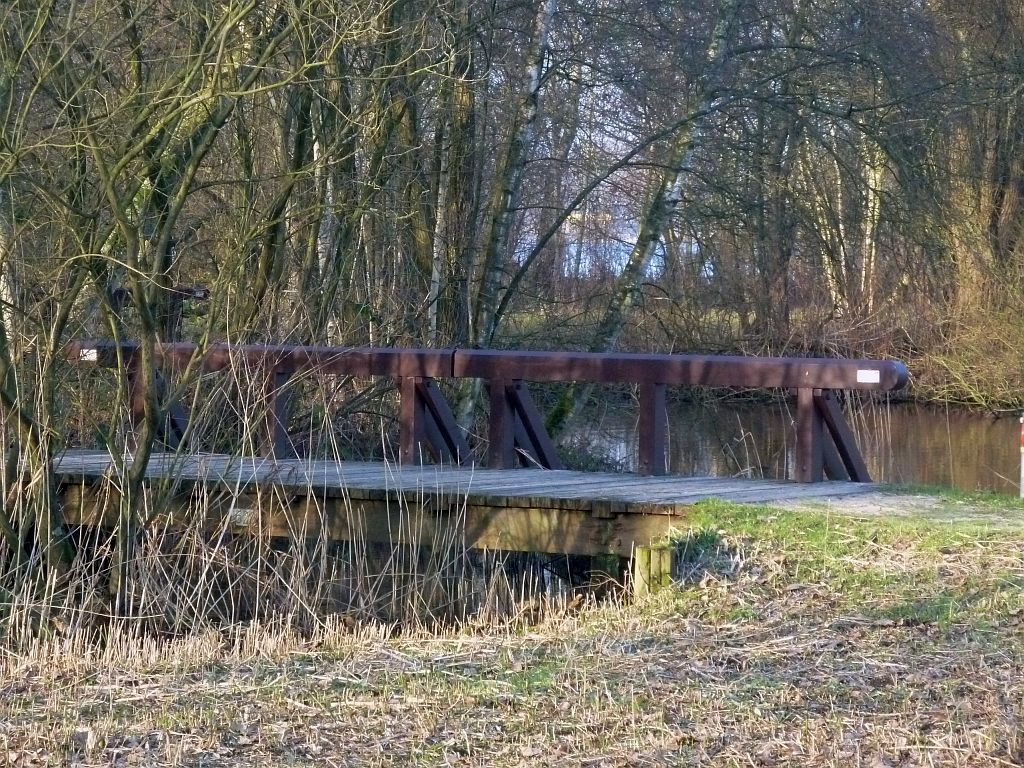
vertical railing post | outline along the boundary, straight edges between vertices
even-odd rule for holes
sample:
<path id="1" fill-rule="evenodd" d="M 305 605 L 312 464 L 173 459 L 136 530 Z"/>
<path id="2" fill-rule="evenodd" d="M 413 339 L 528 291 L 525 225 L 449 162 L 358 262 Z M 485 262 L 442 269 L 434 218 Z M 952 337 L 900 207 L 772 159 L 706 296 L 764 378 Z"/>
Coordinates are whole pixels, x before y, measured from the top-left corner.
<path id="1" fill-rule="evenodd" d="M 515 446 L 515 418 L 507 392 L 508 382 L 502 379 L 491 379 L 488 384 L 490 405 L 489 422 L 488 466 L 492 468 L 510 469 L 516 466 Z"/>
<path id="2" fill-rule="evenodd" d="M 804 483 L 819 482 L 823 480 L 824 455 L 823 444 L 823 423 L 821 415 L 815 404 L 815 397 L 821 397 L 821 389 L 799 388 L 797 392 L 796 453 L 795 480 Z"/>
<path id="3" fill-rule="evenodd" d="M 425 428 L 425 406 L 417 391 L 423 377 L 401 377 L 400 386 L 400 435 L 399 456 L 401 464 L 410 465 L 422 463 L 422 448 L 426 439 Z"/>
<path id="4" fill-rule="evenodd" d="M 287 384 L 293 372 L 273 367 L 267 372 L 265 381 L 266 405 L 266 431 L 269 455 L 279 458 L 294 456 L 294 449 L 289 438 L 287 428 L 287 414 L 289 395 L 287 388 Z"/>
<path id="5" fill-rule="evenodd" d="M 640 415 L 639 420 L 639 451 L 638 470 L 641 475 L 664 475 L 666 471 L 666 447 L 665 442 L 666 420 L 665 412 L 666 385 L 658 383 L 645 382 L 640 385 L 639 398 Z"/>

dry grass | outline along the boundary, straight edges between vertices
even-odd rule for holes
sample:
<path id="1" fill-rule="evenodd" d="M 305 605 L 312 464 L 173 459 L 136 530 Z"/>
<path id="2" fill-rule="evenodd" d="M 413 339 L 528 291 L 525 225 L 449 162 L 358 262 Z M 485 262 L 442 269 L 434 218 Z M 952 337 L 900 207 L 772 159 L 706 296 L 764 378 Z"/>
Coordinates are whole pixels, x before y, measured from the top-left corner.
<path id="1" fill-rule="evenodd" d="M 556 612 L 538 623 L 469 627 L 447 634 L 397 634 L 382 626 L 327 626 L 305 639 L 285 627 L 249 626 L 158 643 L 116 629 L 104 646 L 74 638 L 54 639 L 0 663 L 0 760 L 13 765 L 140 765 L 225 766 L 276 765 L 553 765 L 610 766 L 675 765 L 1002 766 L 1024 761 L 1023 535 L 945 525 L 846 520 L 708 505 L 679 539 L 681 585 L 641 603 Z"/>

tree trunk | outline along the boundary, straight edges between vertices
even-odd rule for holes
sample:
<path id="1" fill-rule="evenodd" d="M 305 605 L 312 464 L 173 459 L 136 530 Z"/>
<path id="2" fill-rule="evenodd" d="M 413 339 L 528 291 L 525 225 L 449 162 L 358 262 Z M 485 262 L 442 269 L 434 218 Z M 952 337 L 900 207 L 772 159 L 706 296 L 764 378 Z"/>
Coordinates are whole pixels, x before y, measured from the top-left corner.
<path id="1" fill-rule="evenodd" d="M 463 32 L 457 37 L 448 68 L 448 76 L 442 87 L 442 115 L 439 120 L 437 141 L 437 197 L 429 305 L 429 332 L 432 346 L 448 343 L 466 344 L 468 340 L 468 318 L 464 295 L 467 285 L 467 257 L 471 250 L 473 207 L 473 178 L 475 115 L 472 45 L 467 33 Z M 464 30 L 470 29 L 469 5 L 463 2 L 460 17 Z"/>
<path id="2" fill-rule="evenodd" d="M 522 180 L 534 138 L 535 126 L 539 113 L 539 98 L 542 85 L 542 67 L 557 0 L 540 0 L 536 12 L 532 39 L 526 55 L 524 78 L 509 130 L 509 135 L 498 166 L 487 211 L 487 220 L 483 246 L 483 256 L 475 277 L 477 287 L 470 333 L 475 346 L 487 346 L 493 336 L 496 311 L 506 267 L 509 232 L 519 200 Z"/>
<path id="3" fill-rule="evenodd" d="M 686 175 L 694 164 L 696 151 L 704 141 L 703 120 L 687 123 L 677 133 L 671 143 L 665 168 L 656 182 L 642 221 L 637 240 L 618 279 L 589 347 L 592 352 L 610 351 L 617 344 L 630 314 L 639 299 L 641 284 L 667 226 L 682 200 Z M 724 83 L 724 72 L 730 53 L 730 47 L 736 31 L 740 0 L 728 0 L 723 4 L 706 53 L 708 69 L 700 84 L 700 99 L 696 114 L 704 116 L 714 113 L 722 101 L 721 90 Z M 574 417 L 589 397 L 593 385 L 572 384 L 548 416 L 547 427 L 552 436 L 559 434 Z"/>
<path id="4" fill-rule="evenodd" d="M 493 337 L 502 282 L 505 275 L 509 234 L 519 200 L 522 181 L 535 133 L 535 125 L 538 117 L 543 63 L 557 0 L 539 0 L 535 13 L 532 37 L 527 51 L 521 88 L 509 127 L 508 137 L 497 167 L 486 214 L 486 226 L 482 242 L 482 257 L 479 263 L 470 265 L 469 276 L 475 290 L 469 316 L 468 336 L 473 346 L 486 347 Z M 460 388 L 456 409 L 459 423 L 468 427 L 481 391 L 480 381 L 469 381 Z"/>

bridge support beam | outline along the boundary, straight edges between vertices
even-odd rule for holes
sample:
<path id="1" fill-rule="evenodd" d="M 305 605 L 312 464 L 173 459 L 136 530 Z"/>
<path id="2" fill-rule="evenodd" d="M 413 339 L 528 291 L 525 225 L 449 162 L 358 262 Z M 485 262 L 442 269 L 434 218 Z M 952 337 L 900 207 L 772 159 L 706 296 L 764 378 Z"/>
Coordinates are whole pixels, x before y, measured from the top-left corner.
<path id="1" fill-rule="evenodd" d="M 400 446 L 400 459 L 403 464 L 422 464 L 424 448 L 435 460 L 458 464 L 468 464 L 471 460 L 471 452 L 465 437 L 457 424 L 451 409 L 431 377 L 402 377 L 400 381 L 400 415 L 401 423 Z"/>
<path id="2" fill-rule="evenodd" d="M 871 482 L 870 474 L 858 448 L 853 434 L 833 393 L 820 389 L 802 388 L 797 390 L 796 450 L 794 478 L 799 483 L 821 482 L 827 476 L 833 480 L 849 480 L 866 483 Z"/>
<path id="3" fill-rule="evenodd" d="M 840 466 L 845 469 L 845 473 L 851 481 L 868 483 L 873 481 L 851 430 L 834 395 L 829 391 L 816 390 L 815 405 L 823 420 L 834 447 L 832 453 L 838 458 Z M 845 479 L 845 477 L 829 472 L 830 478 L 838 480 Z"/>
<path id="4" fill-rule="evenodd" d="M 544 421 L 530 395 L 527 385 L 521 380 L 490 380 L 489 390 L 490 408 L 489 450 L 488 461 L 490 467 L 507 469 L 516 467 L 521 460 L 549 469 L 560 469 L 565 468 L 545 428 Z"/>

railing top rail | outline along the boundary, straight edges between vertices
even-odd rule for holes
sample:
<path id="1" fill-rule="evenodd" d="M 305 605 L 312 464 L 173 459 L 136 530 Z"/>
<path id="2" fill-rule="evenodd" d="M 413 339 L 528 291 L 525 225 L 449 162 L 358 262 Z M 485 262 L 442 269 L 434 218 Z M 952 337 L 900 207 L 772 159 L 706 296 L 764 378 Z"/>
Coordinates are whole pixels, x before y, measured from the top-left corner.
<path id="1" fill-rule="evenodd" d="M 470 377 L 539 380 L 652 383 L 660 384 L 723 387 L 850 389 L 889 391 L 903 387 L 908 381 L 907 369 L 901 362 L 891 361 L 787 357 L 755 357 L 672 354 L 552 352 L 476 350 L 457 350 L 455 357 L 455 377 Z"/>
<path id="2" fill-rule="evenodd" d="M 453 349 L 429 349 L 356 347 L 352 348 L 304 345 L 265 345 L 259 344 L 239 345 L 224 343 L 211 344 L 203 349 L 192 343 L 163 343 L 155 345 L 154 354 L 159 362 L 174 366 L 185 366 L 199 356 L 200 367 L 207 371 L 216 371 L 238 366 L 247 366 L 289 373 L 314 369 L 320 372 L 334 375 L 453 378 Z M 121 357 L 129 358 L 136 354 L 140 346 L 137 342 L 76 341 L 69 344 L 69 357 L 73 360 L 96 363 L 104 367 L 117 367 L 119 348 Z"/>
<path id="3" fill-rule="evenodd" d="M 327 374 L 364 376 L 369 375 L 445 378 L 480 378 L 496 380 L 581 381 L 604 383 L 649 383 L 675 385 L 756 388 L 798 388 L 890 391 L 902 388 L 908 381 L 908 371 L 901 362 L 888 360 L 721 356 L 712 355 L 394 348 L 213 344 L 201 351 L 192 343 L 157 344 L 156 358 L 166 364 L 185 366 L 198 355 L 203 370 L 218 370 L 241 364 L 289 372 L 314 369 Z M 136 342 L 76 341 L 69 346 L 69 358 L 110 367 L 117 366 L 118 354 L 129 359 L 140 348 Z"/>

